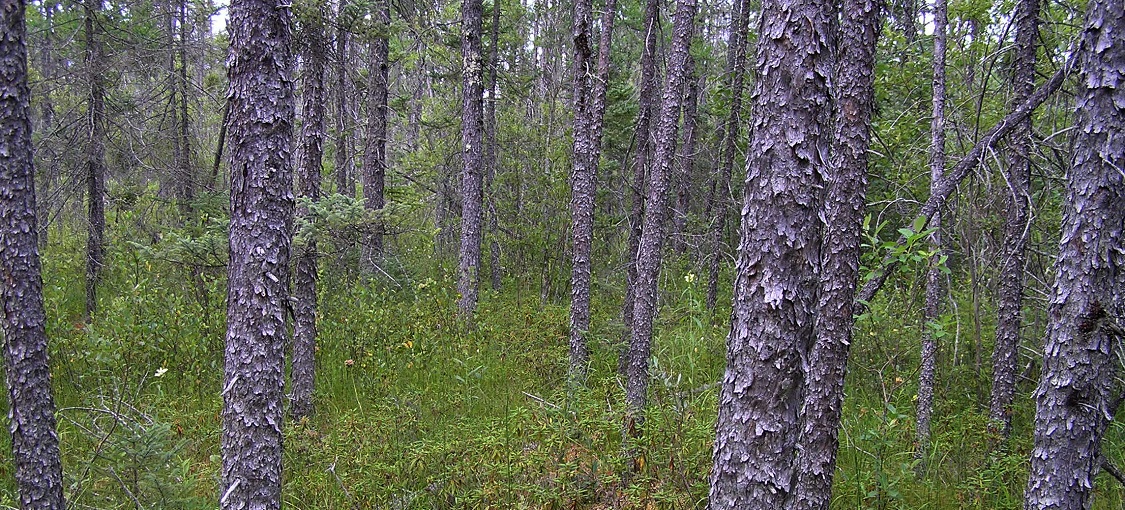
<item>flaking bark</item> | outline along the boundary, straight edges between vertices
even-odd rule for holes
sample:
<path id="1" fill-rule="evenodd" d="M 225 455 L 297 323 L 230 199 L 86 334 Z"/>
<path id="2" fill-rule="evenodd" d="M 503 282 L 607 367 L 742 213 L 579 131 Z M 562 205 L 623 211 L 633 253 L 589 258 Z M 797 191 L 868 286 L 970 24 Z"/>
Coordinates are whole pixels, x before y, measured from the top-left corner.
<path id="1" fill-rule="evenodd" d="M 227 327 L 223 386 L 222 469 L 219 502 L 223 510 L 273 510 L 280 509 L 282 448 L 284 342 L 287 333 L 285 319 L 288 298 L 290 245 L 294 208 L 291 144 L 294 109 L 291 46 L 291 15 L 288 5 L 275 0 L 234 0 L 230 7 L 229 99 L 230 115 L 231 206 Z"/>
<path id="2" fill-rule="evenodd" d="M 390 22 L 390 0 L 381 0 L 375 3 L 374 14 L 378 32 L 371 44 L 370 79 L 369 85 L 368 108 L 369 122 L 363 168 L 363 184 L 364 206 L 367 211 L 380 215 L 363 244 L 362 255 L 362 266 L 365 271 L 374 274 L 383 255 L 385 222 L 381 216 L 382 211 L 385 206 L 385 187 L 387 160 L 386 156 L 388 113 L 389 38 Z"/>
<path id="3" fill-rule="evenodd" d="M 20 507 L 26 510 L 61 510 L 65 508 L 61 463 L 49 366 L 37 224 L 31 123 L 29 117 L 31 92 L 28 83 L 25 13 L 26 3 L 22 0 L 8 0 L 0 4 L 0 61 L 0 209 L 0 275 L 4 280 L 0 290 L 3 312 L 4 365 L 8 392 L 9 424 L 15 480 L 19 495 Z"/>
<path id="4" fill-rule="evenodd" d="M 1057 509 L 1076 510 L 1090 508 L 1090 496 L 1101 464 L 1100 443 L 1113 415 L 1112 404 L 1122 391 L 1118 378 L 1121 319 L 1125 314 L 1125 168 L 1125 51 L 1125 3 L 1121 0 L 1093 0 L 1088 4 L 1084 31 L 1078 55 L 1079 67 L 1077 84 L 1074 157 L 1068 177 L 1055 282 L 1049 306 L 1049 325 L 1040 382 L 1036 392 L 1035 428 L 1025 505 L 1027 509 Z"/>
<path id="5" fill-rule="evenodd" d="M 463 76 L 462 145 L 463 167 L 461 183 L 462 207 L 461 241 L 459 254 L 458 289 L 460 296 L 458 302 L 461 318 L 470 322 L 477 306 L 479 287 L 479 274 L 481 257 L 483 184 L 482 180 L 483 120 L 482 46 L 481 39 L 483 6 L 481 0 L 464 0 L 462 7 L 462 38 Z"/>
<path id="6" fill-rule="evenodd" d="M 295 266 L 294 289 L 294 328 L 291 365 L 292 390 L 291 395 L 290 414 L 295 420 L 312 415 L 315 409 L 313 394 L 315 387 L 315 368 L 317 297 L 317 246 L 315 237 L 310 236 L 307 244 L 299 249 Z M 319 200 L 321 189 L 321 169 L 325 131 L 325 113 L 326 107 L 324 37 L 323 12 L 319 13 L 304 31 L 306 57 L 301 78 L 303 89 L 303 117 L 297 175 L 300 196 L 313 201 Z M 301 207 L 297 214 L 304 216 L 311 214 L 307 207 Z"/>
<path id="7" fill-rule="evenodd" d="M 847 361 L 854 328 L 853 304 L 859 275 L 860 246 L 867 185 L 867 150 L 870 144 L 870 130 L 874 99 L 874 71 L 876 44 L 882 23 L 882 2 L 878 0 L 845 0 L 841 6 L 841 19 L 833 96 L 836 106 L 830 173 L 827 177 L 824 209 L 825 229 L 814 345 L 810 351 L 796 466 L 797 488 L 787 507 L 798 510 L 828 510 L 831 501 L 833 477 L 836 467 Z"/>
<path id="8" fill-rule="evenodd" d="M 796 486 L 795 460 L 805 376 L 804 360 L 812 343 L 817 300 L 821 246 L 821 197 L 831 135 L 829 85 L 834 69 L 832 32 L 835 4 L 825 0 L 767 0 L 762 3 L 752 110 L 731 326 L 727 342 L 727 368 L 721 384 L 709 503 L 710 509 L 782 509 Z"/>

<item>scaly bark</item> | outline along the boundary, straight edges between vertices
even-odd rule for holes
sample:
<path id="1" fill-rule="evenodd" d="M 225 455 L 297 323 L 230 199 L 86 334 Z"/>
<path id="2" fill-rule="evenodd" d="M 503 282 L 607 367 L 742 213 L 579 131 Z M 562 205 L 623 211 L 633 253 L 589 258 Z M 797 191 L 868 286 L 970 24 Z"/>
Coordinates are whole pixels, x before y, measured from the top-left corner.
<path id="1" fill-rule="evenodd" d="M 649 378 L 649 362 L 657 304 L 658 284 L 669 205 L 670 186 L 681 107 L 684 99 L 683 88 L 687 78 L 690 46 L 694 30 L 694 19 L 697 9 L 696 0 L 678 0 L 673 18 L 673 31 L 668 68 L 654 140 L 655 147 L 648 188 L 642 233 L 638 244 L 633 316 L 628 354 L 626 397 L 629 431 L 638 430 L 644 419 Z"/>
<path id="2" fill-rule="evenodd" d="M 385 206 L 386 152 L 387 137 L 389 60 L 390 0 L 380 0 L 374 5 L 375 21 L 378 25 L 377 34 L 371 44 L 370 79 L 369 85 L 368 108 L 369 122 L 363 168 L 363 184 L 364 206 L 367 211 L 380 215 Z M 376 222 L 363 245 L 361 266 L 370 273 L 374 273 L 384 250 L 384 221 L 381 216 Z"/>
<path id="3" fill-rule="evenodd" d="M 326 41 L 323 11 L 318 13 L 303 31 L 306 57 L 302 75 L 304 120 L 301 133 L 297 177 L 300 196 L 316 202 L 320 197 L 326 103 L 325 77 L 326 61 L 324 51 Z M 313 394 L 315 387 L 315 368 L 317 297 L 317 246 L 315 237 L 310 237 L 308 243 L 297 252 L 294 282 L 294 327 L 291 364 L 291 376 L 292 384 L 290 414 L 295 421 L 312 414 L 315 409 Z M 308 207 L 301 207 L 297 213 L 305 217 L 310 214 Z"/>
<path id="4" fill-rule="evenodd" d="M 1006 438 L 1011 432 L 1011 407 L 1014 398 L 1016 381 L 1016 365 L 1020 336 L 1023 284 L 1025 271 L 1031 201 L 1031 122 L 1029 118 L 1021 122 L 1012 136 L 1005 178 L 1007 186 L 1005 232 L 1004 243 L 1001 248 L 1000 272 L 998 282 L 996 340 L 992 358 L 993 376 L 990 404 L 990 417 L 994 431 Z M 1015 104 L 1025 101 L 1034 89 L 1036 51 L 1039 5 L 1038 0 L 1021 0 L 1017 6 L 1017 28 L 1013 87 Z"/>
<path id="5" fill-rule="evenodd" d="M 833 45 L 834 3 L 826 0 L 764 0 L 760 17 L 750 134 L 730 334 L 727 339 L 727 366 L 721 387 L 710 491 L 710 509 L 782 509 L 796 486 L 795 462 L 806 369 L 804 362 L 812 344 L 818 292 L 821 245 L 821 197 L 831 135 L 829 85 L 834 70 Z"/>
<path id="6" fill-rule="evenodd" d="M 482 180 L 483 115 L 482 48 L 481 39 L 483 6 L 481 0 L 464 0 L 462 6 L 462 39 L 463 75 L 462 146 L 463 166 L 461 186 L 462 202 L 461 244 L 459 253 L 458 288 L 460 295 L 458 302 L 461 318 L 467 322 L 471 321 L 477 305 L 479 286 L 478 276 L 481 258 L 483 185 Z"/>
<path id="7" fill-rule="evenodd" d="M 1077 82 L 1075 152 L 1068 178 L 1054 288 L 1049 307 L 1049 325 L 1040 382 L 1036 392 L 1035 432 L 1025 504 L 1026 509 L 1056 509 L 1077 510 L 1090 508 L 1090 498 L 1101 463 L 1100 443 L 1118 405 L 1122 389 L 1117 377 L 1122 337 L 1121 318 L 1125 316 L 1125 206 L 1125 108 L 1125 87 L 1121 87 L 1125 69 L 1125 3 L 1121 0 L 1093 0 L 1088 4 L 1084 31 L 1078 55 L 1079 69 Z"/>
<path id="8" fill-rule="evenodd" d="M 336 20 L 337 30 L 336 34 L 335 61 L 336 88 L 334 96 L 335 102 L 335 155 L 334 159 L 336 192 L 352 198 L 355 194 L 354 178 L 351 174 L 351 148 L 348 105 L 349 88 L 348 61 L 349 41 L 350 35 L 348 22 L 349 18 L 346 13 L 347 7 L 347 0 L 340 0 L 337 7 Z"/>
<path id="9" fill-rule="evenodd" d="M 5 281 L 0 289 L 3 312 L 4 363 L 8 390 L 9 424 L 15 480 L 21 508 L 28 510 L 60 510 L 65 508 L 61 463 L 49 366 L 37 224 L 32 135 L 26 40 L 25 1 L 9 0 L 0 7 L 0 55 L 0 138 L 0 273 Z"/>
<path id="10" fill-rule="evenodd" d="M 870 144 L 870 130 L 874 101 L 874 74 L 876 45 L 882 22 L 882 2 L 878 0 L 845 0 L 841 6 L 837 59 L 833 97 L 836 104 L 834 133 L 830 167 L 832 174 L 827 177 L 824 209 L 825 227 L 815 339 L 810 353 L 796 464 L 797 488 L 788 507 L 799 510 L 827 510 L 830 506 L 839 440 L 846 370 L 854 323 L 853 306 L 859 275 L 860 246 L 867 185 L 867 150 Z"/>
<path id="11" fill-rule="evenodd" d="M 284 343 L 287 334 L 285 320 L 288 298 L 290 245 L 294 208 L 291 144 L 294 110 L 291 45 L 291 13 L 287 5 L 274 0 L 234 0 L 230 7 L 229 99 L 230 117 L 231 205 L 227 326 L 224 371 L 222 426 L 222 465 L 219 506 L 224 510 L 279 510 L 281 491 Z"/>

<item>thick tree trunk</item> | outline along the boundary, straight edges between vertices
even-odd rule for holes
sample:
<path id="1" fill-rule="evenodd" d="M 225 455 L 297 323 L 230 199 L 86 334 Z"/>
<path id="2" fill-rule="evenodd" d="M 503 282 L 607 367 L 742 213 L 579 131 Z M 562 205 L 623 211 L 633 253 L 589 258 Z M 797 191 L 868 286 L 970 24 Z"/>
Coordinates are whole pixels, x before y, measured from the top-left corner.
<path id="1" fill-rule="evenodd" d="M 295 298 L 293 307 L 294 321 L 291 367 L 292 390 L 291 394 L 290 415 L 296 420 L 314 414 L 315 365 L 317 298 L 317 247 L 315 237 L 310 237 L 306 245 L 299 249 L 295 266 L 294 290 Z M 302 75 L 303 97 L 303 118 L 297 175 L 300 196 L 312 200 L 319 200 L 321 188 L 321 168 L 325 135 L 325 105 L 326 93 L 324 80 L 326 64 L 323 16 L 321 12 L 314 23 L 304 30 L 306 58 Z M 306 217 L 309 213 L 308 207 L 301 207 L 298 214 Z"/>
<path id="2" fill-rule="evenodd" d="M 596 73 L 592 73 L 592 56 L 590 22 L 592 15 L 591 0 L 578 0 L 575 4 L 574 25 L 575 63 L 574 107 L 575 113 L 574 142 L 574 165 L 571 178 L 571 206 L 573 245 L 569 344 L 570 348 L 569 380 L 580 385 L 585 381 L 589 355 L 586 334 L 589 328 L 590 314 L 591 247 L 592 243 L 597 170 L 599 165 L 610 58 L 609 54 L 615 17 L 616 0 L 608 0 L 603 13 Z"/>
<path id="3" fill-rule="evenodd" d="M 223 390 L 222 469 L 219 506 L 224 510 L 247 509 L 275 510 L 280 508 L 282 448 L 284 342 L 286 335 L 285 312 L 288 307 L 289 261 L 294 208 L 291 146 L 294 109 L 291 45 L 291 12 L 274 0 L 235 0 L 230 7 L 230 51 L 229 86 L 231 165 L 231 206 L 227 326 Z"/>
<path id="4" fill-rule="evenodd" d="M 1020 122 L 1013 135 L 1008 157 L 1009 164 L 1005 176 L 1007 187 L 1005 233 L 1004 243 L 1002 247 L 998 282 L 996 339 L 993 354 L 993 379 L 990 403 L 990 417 L 994 431 L 1006 438 L 1011 432 L 1011 406 L 1015 395 L 1016 367 L 1020 337 L 1023 286 L 1031 202 L 1031 166 L 1029 157 L 1032 149 L 1030 118 Z M 1034 88 L 1039 6 L 1038 0 L 1021 0 L 1017 6 L 1017 26 L 1013 88 L 1015 105 L 1027 100 Z"/>
<path id="5" fill-rule="evenodd" d="M 730 95 L 730 110 L 724 126 L 720 128 L 720 148 L 722 161 L 714 191 L 711 195 L 712 204 L 708 204 L 707 210 L 714 212 L 709 238 L 708 286 L 706 304 L 708 310 L 714 310 L 716 305 L 720 264 L 722 257 L 722 239 L 732 194 L 730 185 L 733 174 L 733 169 L 738 150 L 738 143 L 741 120 L 742 91 L 745 72 L 747 38 L 750 11 L 749 0 L 737 0 L 734 5 L 738 8 L 732 17 L 732 25 L 729 30 L 726 71 L 727 88 Z"/>
<path id="6" fill-rule="evenodd" d="M 658 34 L 660 27 L 659 14 L 661 1 L 657 0 L 647 0 L 644 19 L 645 33 L 644 46 L 641 57 L 641 80 L 638 103 L 639 108 L 634 137 L 636 149 L 632 164 L 633 173 L 631 207 L 629 215 L 629 233 L 626 257 L 626 283 L 623 304 L 624 344 L 627 350 L 634 318 L 635 288 L 637 274 L 636 259 L 642 230 L 645 205 L 645 194 L 651 147 L 651 118 L 656 107 L 657 81 L 656 55 Z M 624 351 L 618 366 L 622 373 L 627 376 L 627 355 Z"/>
<path id="7" fill-rule="evenodd" d="M 831 135 L 829 85 L 833 71 L 833 43 L 834 3 L 823 0 L 767 0 L 762 3 L 752 113 L 731 326 L 727 342 L 727 367 L 721 386 L 709 505 L 715 509 L 782 509 L 796 486 L 795 462 L 806 369 L 804 362 L 812 344 L 818 292 L 821 244 L 820 203 Z"/>
<path id="8" fill-rule="evenodd" d="M 867 154 L 874 101 L 874 76 L 876 44 L 882 23 L 880 0 L 845 0 L 841 6 L 834 98 L 836 110 L 831 162 L 832 175 L 827 176 L 824 211 L 825 229 L 814 345 L 810 351 L 796 466 L 797 488 L 788 507 L 798 510 L 828 510 L 831 500 L 833 478 L 839 446 L 838 435 L 841 419 L 847 361 L 854 328 L 853 308 L 859 273 L 860 247 L 867 183 Z"/>
<path id="9" fill-rule="evenodd" d="M 389 41 L 390 9 L 390 0 L 379 0 L 374 8 L 380 32 L 371 44 L 370 78 L 368 102 L 369 122 L 363 168 L 363 184 L 364 206 L 366 210 L 380 215 L 385 205 L 386 151 L 388 111 Z M 381 216 L 376 222 L 363 244 L 361 268 L 370 273 L 375 272 L 384 251 L 384 236 L 385 223 Z"/>
<path id="10" fill-rule="evenodd" d="M 9 426 L 16 483 L 21 509 L 56 510 L 65 508 L 61 463 L 49 366 L 40 259 L 38 250 L 35 188 L 27 56 L 25 14 L 26 3 L 16 0 L 0 8 L 0 30 L 6 35 L 0 38 L 0 132 L 5 133 L 0 139 L 0 274 L 5 278 L 0 290 L 3 311 L 4 361 L 8 390 Z"/>
<path id="11" fill-rule="evenodd" d="M 1076 107 L 1075 154 L 1068 178 L 1055 283 L 1049 307 L 1049 324 L 1041 378 L 1036 394 L 1035 431 L 1025 509 L 1088 509 L 1094 481 L 1102 462 L 1099 445 L 1120 401 L 1119 356 L 1123 341 L 1121 317 L 1125 316 L 1125 206 L 1125 108 L 1125 91 L 1121 79 L 1125 70 L 1125 3 L 1121 0 L 1093 0 L 1088 5 L 1084 32 L 1078 56 L 1079 68 Z"/>
<path id="12" fill-rule="evenodd" d="M 335 62 L 336 88 L 334 96 L 335 102 L 335 152 L 334 159 L 336 192 L 352 198 L 355 194 L 354 179 L 351 175 L 351 148 L 348 105 L 349 88 L 348 63 L 349 40 L 350 34 L 348 28 L 350 19 L 346 14 L 347 0 L 339 0 L 336 16 L 337 31 L 336 35 Z"/>
<path id="13" fill-rule="evenodd" d="M 929 227 L 934 230 L 929 239 L 930 249 L 932 253 L 926 275 L 925 296 L 923 313 L 916 424 L 916 448 L 917 470 L 920 475 L 925 472 L 925 460 L 930 441 L 930 429 L 936 373 L 937 339 L 934 335 L 939 329 L 941 302 L 945 294 L 944 276 L 939 267 L 939 259 L 943 249 L 941 226 L 941 213 L 939 208 L 930 218 Z M 933 15 L 934 25 L 933 81 L 930 159 L 931 179 L 931 196 L 935 193 L 945 174 L 945 143 L 946 49 L 948 18 L 946 0 L 934 0 Z"/>
<path id="14" fill-rule="evenodd" d="M 672 44 L 669 49 L 669 63 L 654 140 L 655 147 L 648 188 L 642 233 L 638 243 L 633 318 L 627 361 L 626 399 L 629 425 L 629 431 L 638 430 L 644 419 L 649 378 L 649 362 L 657 304 L 658 284 L 669 205 L 670 187 L 680 113 L 684 97 L 683 88 L 687 78 L 690 46 L 694 30 L 694 19 L 697 9 L 696 0 L 678 0 L 673 18 Z"/>
<path id="15" fill-rule="evenodd" d="M 478 273 L 480 269 L 482 234 L 482 190 L 483 108 L 482 56 L 481 39 L 483 6 L 481 0 L 464 0 L 462 7 L 463 106 L 462 117 L 462 142 L 463 168 L 461 185 L 462 199 L 462 216 L 458 290 L 460 294 L 458 302 L 461 318 L 470 322 L 477 306 L 479 287 Z"/>
<path id="16" fill-rule="evenodd" d="M 102 8 L 101 0 L 85 0 L 85 60 L 88 84 L 88 100 L 87 121 L 88 135 L 86 151 L 86 170 L 88 217 L 88 235 L 86 253 L 86 296 L 85 317 L 88 322 L 92 320 L 97 308 L 97 289 L 105 255 L 105 217 L 104 206 L 105 184 L 105 95 L 101 68 L 102 64 L 101 45 L 96 27 L 100 24 L 96 19 Z"/>

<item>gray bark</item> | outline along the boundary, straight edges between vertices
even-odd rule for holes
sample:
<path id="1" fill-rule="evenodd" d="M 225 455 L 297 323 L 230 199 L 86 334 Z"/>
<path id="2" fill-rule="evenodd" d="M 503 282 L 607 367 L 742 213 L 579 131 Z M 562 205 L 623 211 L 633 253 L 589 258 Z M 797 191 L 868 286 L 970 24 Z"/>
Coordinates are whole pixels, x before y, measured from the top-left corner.
<path id="1" fill-rule="evenodd" d="M 575 4 L 575 89 L 574 167 L 571 179 L 572 190 L 571 205 L 573 243 L 569 345 L 570 349 L 569 379 L 575 383 L 585 382 L 589 353 L 586 337 L 590 322 L 590 305 L 591 253 L 597 173 L 600 157 L 610 59 L 610 50 L 615 16 L 616 0 L 608 0 L 603 13 L 596 73 L 591 73 L 593 64 L 590 27 L 591 9 L 589 0 L 578 0 Z"/>
<path id="2" fill-rule="evenodd" d="M 956 187 L 980 162 L 986 151 L 991 149 L 1009 134 L 1040 105 L 1056 91 L 1060 88 L 1069 72 L 1071 63 L 1068 62 L 1043 84 L 1024 102 L 986 132 L 980 139 L 944 177 L 938 185 L 932 188 L 931 194 L 923 204 L 915 218 L 924 218 L 928 221 L 945 204 Z M 871 278 L 861 288 L 856 297 L 856 315 L 866 312 L 867 306 L 897 268 L 899 263 L 894 257 L 888 256 L 881 262 L 880 267 Z M 899 238 L 898 245 L 904 244 L 906 238 Z M 912 228 L 912 221 L 903 228 Z"/>
<path id="3" fill-rule="evenodd" d="M 788 507 L 800 510 L 828 510 L 831 501 L 833 477 L 836 467 L 847 361 L 854 328 L 853 304 L 859 275 L 860 243 L 867 185 L 867 152 L 870 142 L 870 128 L 874 102 L 874 76 L 876 44 L 882 22 L 882 3 L 878 0 L 846 0 L 842 3 L 833 98 L 836 104 L 834 133 L 830 168 L 833 173 L 827 177 L 824 211 L 825 229 L 814 345 L 810 351 L 796 466 L 798 486 Z"/>
<path id="4" fill-rule="evenodd" d="M 189 29 L 187 14 L 187 0 L 178 0 L 178 39 L 176 49 L 179 63 L 175 80 L 175 95 L 177 102 L 176 106 L 178 110 L 177 121 L 177 131 L 174 137 L 178 139 L 176 145 L 179 149 L 175 163 L 182 211 L 191 212 L 191 204 L 195 197 L 195 177 L 191 164 L 190 119 L 188 105 L 189 86 L 187 52 Z"/>
<path id="5" fill-rule="evenodd" d="M 321 169 L 325 131 L 326 90 L 324 80 L 326 64 L 324 49 L 325 44 L 323 14 L 319 14 L 303 31 L 306 57 L 302 74 L 304 120 L 302 126 L 297 174 L 299 192 L 302 197 L 315 201 L 320 199 L 321 185 Z M 296 254 L 294 285 L 294 327 L 291 364 L 291 378 L 292 384 L 290 414 L 295 420 L 312 415 L 315 409 L 313 394 L 315 386 L 315 365 L 317 298 L 317 242 L 313 237 Z M 309 215 L 308 207 L 301 207 L 297 214 Z"/>
<path id="6" fill-rule="evenodd" d="M 927 269 L 923 313 L 916 423 L 916 457 L 919 461 L 918 472 L 924 474 L 926 453 L 929 448 L 931 415 L 933 409 L 934 387 L 936 375 L 937 340 L 933 335 L 936 325 L 940 319 L 941 301 L 944 295 L 944 276 L 938 265 L 940 255 L 943 250 L 940 208 L 930 218 L 929 227 L 935 231 L 930 235 L 929 246 L 932 255 Z M 933 79 L 930 160 L 931 178 L 931 196 L 935 193 L 945 174 L 945 151 L 946 49 L 948 20 L 946 0 L 934 0 L 933 15 L 934 27 Z"/>
<path id="7" fill-rule="evenodd" d="M 637 273 L 636 261 L 640 238 L 642 233 L 645 204 L 645 196 L 652 134 L 651 119 L 654 112 L 657 90 L 656 46 L 659 28 L 660 0 L 647 0 L 644 19 L 645 33 L 644 46 L 641 57 L 641 81 L 638 102 L 639 109 L 634 137 L 636 150 L 632 165 L 633 175 L 630 213 L 629 214 L 629 233 L 626 258 L 626 285 L 623 303 L 624 344 L 627 346 L 634 320 L 635 288 Z M 618 367 L 625 376 L 628 354 L 623 352 Z"/>
<path id="8" fill-rule="evenodd" d="M 818 291 L 821 242 L 820 203 L 831 135 L 829 85 L 833 72 L 833 46 L 834 3 L 823 0 L 764 0 L 761 9 L 747 164 L 730 334 L 727 339 L 727 368 L 722 381 L 710 489 L 710 509 L 782 509 L 796 486 L 795 460 L 806 371 L 804 361 L 812 344 Z"/>
<path id="9" fill-rule="evenodd" d="M 493 290 L 500 290 L 502 281 L 501 252 L 498 239 L 499 233 L 498 215 L 496 209 L 496 195 L 493 182 L 500 168 L 498 156 L 496 108 L 498 88 L 497 75 L 499 64 L 499 31 L 502 7 L 499 0 L 493 0 L 490 32 L 489 67 L 488 90 L 485 115 L 486 116 L 485 129 L 486 142 L 484 158 L 486 167 L 485 187 L 488 195 L 487 211 L 489 224 L 490 242 L 490 282 Z"/>
<path id="10" fill-rule="evenodd" d="M 990 417 L 994 431 L 1006 438 L 1011 432 L 1011 406 L 1015 395 L 1016 365 L 1020 336 L 1023 284 L 1025 269 L 1031 201 L 1031 165 L 1029 157 L 1032 149 L 1030 118 L 1021 122 L 1012 136 L 1005 179 L 1007 185 L 1005 235 L 1002 247 L 998 280 L 996 340 L 992 358 L 993 376 L 990 404 Z M 1038 0 L 1021 0 L 1017 6 L 1017 26 L 1013 88 L 1015 105 L 1025 101 L 1034 89 L 1036 51 L 1039 5 Z"/>
<path id="11" fill-rule="evenodd" d="M 367 211 L 380 214 L 385 206 L 386 150 L 387 140 L 389 53 L 390 0 L 379 0 L 373 7 L 378 33 L 371 44 L 370 79 L 368 102 L 368 110 L 369 122 L 363 168 L 363 184 L 364 206 Z M 383 237 L 385 224 L 381 216 L 376 222 L 363 245 L 361 266 L 370 273 L 374 273 L 384 250 L 384 242 Z"/>
<path id="12" fill-rule="evenodd" d="M 697 9 L 696 0 L 678 0 L 673 18 L 673 34 L 669 54 L 669 63 L 654 140 L 655 147 L 647 194 L 643 226 L 638 245 L 633 315 L 627 360 L 626 401 L 630 425 L 629 430 L 635 430 L 643 423 L 649 377 L 649 362 L 657 304 L 658 284 L 669 205 L 670 187 L 680 113 L 684 97 L 683 88 L 687 78 L 690 46 L 694 30 L 694 19 Z"/>
<path id="13" fill-rule="evenodd" d="M 0 38 L 0 132 L 5 133 L 0 139 L 0 274 L 5 279 L 0 291 L 4 318 L 2 322 L 6 381 L 8 386 L 9 426 L 16 481 L 21 509 L 61 510 L 65 507 L 61 464 L 49 367 L 37 225 L 30 109 L 24 0 L 16 0 L 4 4 L 0 10 L 0 30 L 6 35 Z"/>
<path id="14" fill-rule="evenodd" d="M 230 117 L 231 205 L 227 326 L 224 372 L 222 426 L 222 471 L 219 506 L 224 510 L 275 510 L 280 508 L 282 448 L 284 342 L 286 335 L 285 313 L 288 297 L 290 244 L 294 210 L 291 145 L 294 111 L 291 46 L 291 12 L 274 0 L 235 0 L 230 7 L 229 99 Z"/>
<path id="15" fill-rule="evenodd" d="M 690 184 L 696 155 L 697 145 L 698 105 L 702 83 L 698 76 L 694 59 L 689 53 L 687 79 L 684 102 L 683 125 L 683 142 L 677 154 L 678 169 L 675 176 L 675 188 L 676 198 L 673 216 L 673 248 L 676 255 L 681 255 L 686 251 L 688 234 L 687 229 L 691 193 Z"/>
<path id="16" fill-rule="evenodd" d="M 1125 87 L 1121 86 L 1125 70 L 1125 3 L 1121 0 L 1095 0 L 1089 3 L 1078 56 L 1079 66 L 1076 95 L 1075 152 L 1068 178 L 1054 288 L 1049 305 L 1049 325 L 1040 382 L 1036 392 L 1035 432 L 1025 504 L 1026 509 L 1090 509 L 1090 496 L 1101 464 L 1100 443 L 1109 424 L 1122 390 L 1117 378 L 1122 337 L 1121 317 L 1125 316 L 1125 206 L 1125 108 Z"/>
<path id="17" fill-rule="evenodd" d="M 348 26 L 349 19 L 346 14 L 347 0 L 339 0 L 336 17 L 337 31 L 336 35 L 335 62 L 336 88 L 334 97 L 335 101 L 335 155 L 334 159 L 336 192 L 354 198 L 354 178 L 351 174 L 352 159 L 350 153 L 351 149 L 348 104 L 349 87 L 348 66 L 349 33 Z"/>
<path id="18" fill-rule="evenodd" d="M 748 0 L 737 0 L 735 4 L 736 8 L 729 31 L 726 69 L 727 91 L 731 94 L 729 114 L 719 134 L 722 161 L 718 177 L 707 209 L 714 212 L 709 238 L 708 288 L 706 302 L 707 310 L 714 310 L 716 304 L 720 264 L 722 257 L 722 239 L 732 195 L 731 190 L 731 182 L 735 160 L 738 152 L 738 143 L 741 120 L 742 91 L 745 72 L 747 37 L 750 9 Z"/>
<path id="19" fill-rule="evenodd" d="M 464 0 L 462 7 L 462 36 L 463 78 L 462 145 L 463 167 L 461 184 L 462 204 L 461 245 L 459 253 L 458 290 L 460 294 L 458 305 L 462 319 L 470 322 L 477 306 L 479 287 L 479 274 L 481 257 L 483 184 L 482 180 L 483 118 L 482 48 L 481 39 L 483 6 L 481 0 Z"/>
<path id="20" fill-rule="evenodd" d="M 100 24 L 96 19 L 102 8 L 102 0 L 85 0 L 85 64 L 88 75 L 87 120 L 88 135 L 85 160 L 87 191 L 88 221 L 88 235 L 86 251 L 86 296 L 85 319 L 90 322 L 97 309 L 97 289 L 105 255 L 105 215 L 104 206 L 105 184 L 105 93 L 102 81 L 102 64 L 101 45 L 96 27 Z"/>

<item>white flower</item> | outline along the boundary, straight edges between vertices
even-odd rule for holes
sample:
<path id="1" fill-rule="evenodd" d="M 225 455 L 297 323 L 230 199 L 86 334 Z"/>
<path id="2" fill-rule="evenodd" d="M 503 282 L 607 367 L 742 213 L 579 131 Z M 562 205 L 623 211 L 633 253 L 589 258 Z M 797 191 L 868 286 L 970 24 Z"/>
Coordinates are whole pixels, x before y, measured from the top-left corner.
<path id="1" fill-rule="evenodd" d="M 158 378 L 163 376 L 164 374 L 168 372 L 167 368 L 161 367 L 163 368 L 159 368 L 154 374 L 153 377 L 154 377 Z"/>

